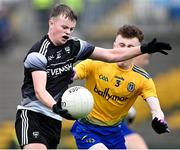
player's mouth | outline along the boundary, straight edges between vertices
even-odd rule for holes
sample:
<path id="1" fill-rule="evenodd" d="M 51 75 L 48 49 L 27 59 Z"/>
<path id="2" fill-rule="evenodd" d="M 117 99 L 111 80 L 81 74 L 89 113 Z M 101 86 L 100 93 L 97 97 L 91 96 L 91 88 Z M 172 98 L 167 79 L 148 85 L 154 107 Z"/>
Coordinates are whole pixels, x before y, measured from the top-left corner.
<path id="1" fill-rule="evenodd" d="M 69 38 L 70 37 L 65 35 L 61 37 L 65 40 L 68 40 Z"/>

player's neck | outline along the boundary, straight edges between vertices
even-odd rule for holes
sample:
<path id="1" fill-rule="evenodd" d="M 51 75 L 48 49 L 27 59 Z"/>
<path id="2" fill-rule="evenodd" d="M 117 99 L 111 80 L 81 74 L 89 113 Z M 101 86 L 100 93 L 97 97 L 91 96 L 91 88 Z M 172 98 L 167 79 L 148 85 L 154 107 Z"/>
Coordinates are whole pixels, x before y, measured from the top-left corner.
<path id="1" fill-rule="evenodd" d="M 132 63 L 120 62 L 121 63 L 117 63 L 118 67 L 122 69 L 127 70 L 131 68 L 132 67 Z"/>

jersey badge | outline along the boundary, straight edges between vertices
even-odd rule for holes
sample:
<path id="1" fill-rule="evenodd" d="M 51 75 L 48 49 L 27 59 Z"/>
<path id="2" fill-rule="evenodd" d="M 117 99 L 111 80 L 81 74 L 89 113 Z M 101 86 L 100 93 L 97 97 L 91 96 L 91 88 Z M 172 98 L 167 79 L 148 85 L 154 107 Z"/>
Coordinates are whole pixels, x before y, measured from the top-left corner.
<path id="1" fill-rule="evenodd" d="M 65 51 L 69 54 L 71 51 L 69 46 L 67 46 L 66 48 L 65 46 Z"/>
<path id="2" fill-rule="evenodd" d="M 32 133 L 34 138 L 37 139 L 39 136 L 39 131 L 35 131 Z"/>
<path id="3" fill-rule="evenodd" d="M 135 89 L 135 84 L 132 82 L 128 83 L 128 84 L 127 88 L 129 92 L 133 92 Z"/>

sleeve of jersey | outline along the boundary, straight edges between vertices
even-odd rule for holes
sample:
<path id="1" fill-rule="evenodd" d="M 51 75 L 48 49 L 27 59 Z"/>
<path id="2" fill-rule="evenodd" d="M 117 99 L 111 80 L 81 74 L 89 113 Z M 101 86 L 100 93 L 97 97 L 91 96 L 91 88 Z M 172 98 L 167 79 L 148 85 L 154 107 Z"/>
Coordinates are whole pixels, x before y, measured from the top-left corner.
<path id="1" fill-rule="evenodd" d="M 33 53 L 28 54 L 24 62 L 24 66 L 26 69 L 30 69 L 31 73 L 33 71 L 35 71 L 39 70 L 46 71 L 47 61 L 46 57 L 45 56 L 41 54 L 36 52 L 31 52 Z"/>
<path id="2" fill-rule="evenodd" d="M 142 89 L 141 97 L 142 95 L 143 99 L 147 99 L 149 97 L 157 97 L 156 89 L 153 81 L 151 77 L 150 79 L 147 79 L 144 83 Z"/>
<path id="3" fill-rule="evenodd" d="M 88 59 L 83 61 L 82 61 L 78 64 L 75 66 L 76 76 L 77 74 L 78 78 L 82 80 L 83 79 L 87 78 L 91 71 L 91 69 L 92 61 Z"/>
<path id="4" fill-rule="evenodd" d="M 76 58 L 76 60 L 83 60 L 89 58 L 89 57 L 93 52 L 95 48 L 95 46 L 85 41 L 79 39 L 80 45 L 80 50 Z"/>

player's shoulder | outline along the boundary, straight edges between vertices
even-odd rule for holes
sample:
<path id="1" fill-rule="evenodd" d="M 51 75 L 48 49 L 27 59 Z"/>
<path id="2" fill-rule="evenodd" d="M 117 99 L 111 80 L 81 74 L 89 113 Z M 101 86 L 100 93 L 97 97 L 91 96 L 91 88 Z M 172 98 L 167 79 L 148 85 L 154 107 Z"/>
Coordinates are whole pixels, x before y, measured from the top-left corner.
<path id="1" fill-rule="evenodd" d="M 39 40 L 35 42 L 31 48 L 30 52 L 35 52 L 42 53 L 46 52 L 46 51 L 48 47 L 51 43 L 51 42 L 46 34 L 45 36 L 44 36 Z"/>
<path id="2" fill-rule="evenodd" d="M 78 43 L 82 45 L 84 45 L 85 43 L 85 46 L 88 42 L 85 40 L 78 37 L 73 36 L 69 38 L 68 42 L 72 43 L 70 42 L 74 43 Z"/>
<path id="3" fill-rule="evenodd" d="M 83 40 L 77 37 L 73 36 L 69 38 L 67 42 L 67 43 L 72 44 L 72 43 L 75 44 L 80 44 Z"/>
<path id="4" fill-rule="evenodd" d="M 67 41 L 65 45 L 63 46 L 71 46 L 69 47 L 76 49 L 74 50 L 78 50 L 81 45 L 81 39 L 77 37 L 70 37 Z"/>
<path id="5" fill-rule="evenodd" d="M 34 58 L 42 58 L 44 59 L 46 55 L 48 46 L 50 43 L 50 42 L 46 34 L 45 36 L 44 36 L 39 40 L 35 42 L 29 50 L 24 59 L 24 61 L 28 58 L 30 60 L 37 60 Z"/>
<path id="6" fill-rule="evenodd" d="M 104 68 L 106 65 L 103 63 L 105 62 L 90 59 L 85 59 L 87 60 L 84 60 L 77 64 L 76 67 L 79 66 L 83 65 L 89 68 L 90 70 L 90 68 L 94 70 L 98 68 Z"/>
<path id="7" fill-rule="evenodd" d="M 71 36 L 69 40 L 78 41 L 82 40 L 81 39 L 77 37 L 73 36 Z"/>
<path id="8" fill-rule="evenodd" d="M 134 72 L 142 76 L 143 77 L 147 78 L 145 79 L 150 79 L 151 77 L 149 73 L 147 71 L 140 67 L 136 65 L 133 65 L 132 70 Z"/>
<path id="9" fill-rule="evenodd" d="M 110 64 L 99 60 L 87 59 L 88 62 L 93 64 L 94 65 L 100 66 L 102 65 L 105 66 L 103 65 Z"/>
<path id="10" fill-rule="evenodd" d="M 96 60 L 90 59 L 86 59 L 80 62 L 81 63 L 88 63 L 93 65 L 97 65 L 104 64 L 104 62 Z"/>

